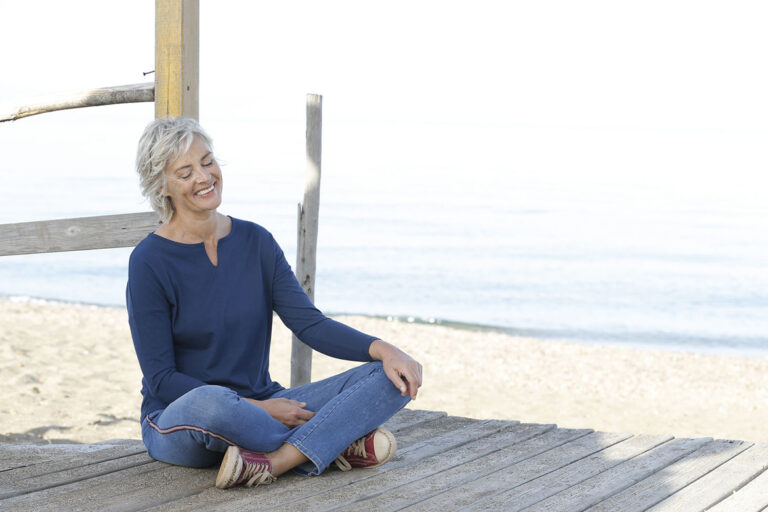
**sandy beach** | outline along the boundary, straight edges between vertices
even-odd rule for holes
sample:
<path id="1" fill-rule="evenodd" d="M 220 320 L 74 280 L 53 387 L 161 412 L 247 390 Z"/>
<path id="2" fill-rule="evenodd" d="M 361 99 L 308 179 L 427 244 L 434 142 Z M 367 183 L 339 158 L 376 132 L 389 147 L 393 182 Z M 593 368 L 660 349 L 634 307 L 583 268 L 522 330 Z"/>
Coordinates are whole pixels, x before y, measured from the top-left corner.
<path id="1" fill-rule="evenodd" d="M 639 433 L 666 433 L 681 437 L 707 436 L 768 442 L 768 359 L 660 351 L 540 340 L 510 336 L 499 332 L 460 329 L 345 315 L 336 319 L 398 345 L 423 363 L 425 381 L 417 399 L 409 408 L 443 410 L 449 414 L 488 419 L 508 419 L 608 431 Z M 139 438 L 140 373 L 133 350 L 125 309 L 60 303 L 36 300 L 1 299 L 0 304 L 0 380 L 3 389 L 0 404 L 0 442 L 94 442 L 117 438 Z M 270 366 L 273 378 L 285 385 L 289 384 L 290 334 L 276 318 Z M 314 354 L 313 380 L 321 379 L 357 364 Z"/>

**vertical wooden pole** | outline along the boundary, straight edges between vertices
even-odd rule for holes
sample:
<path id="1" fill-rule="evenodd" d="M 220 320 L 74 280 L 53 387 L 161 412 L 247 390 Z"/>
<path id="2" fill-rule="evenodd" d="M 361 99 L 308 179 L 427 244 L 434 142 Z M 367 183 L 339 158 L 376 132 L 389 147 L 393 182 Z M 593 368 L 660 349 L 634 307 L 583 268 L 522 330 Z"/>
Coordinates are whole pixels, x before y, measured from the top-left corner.
<path id="1" fill-rule="evenodd" d="M 190 117 L 198 119 L 199 63 L 199 0 L 156 0 L 156 15 L 155 80 L 155 118 L 174 117 Z"/>
<path id="2" fill-rule="evenodd" d="M 314 301 L 316 254 L 319 218 L 319 202 L 321 167 L 322 113 L 322 95 L 307 94 L 306 159 L 306 179 L 303 203 L 298 204 L 298 236 L 296 276 L 310 300 Z M 291 368 L 291 388 L 311 382 L 312 349 L 303 343 L 294 335 L 292 343 Z"/>

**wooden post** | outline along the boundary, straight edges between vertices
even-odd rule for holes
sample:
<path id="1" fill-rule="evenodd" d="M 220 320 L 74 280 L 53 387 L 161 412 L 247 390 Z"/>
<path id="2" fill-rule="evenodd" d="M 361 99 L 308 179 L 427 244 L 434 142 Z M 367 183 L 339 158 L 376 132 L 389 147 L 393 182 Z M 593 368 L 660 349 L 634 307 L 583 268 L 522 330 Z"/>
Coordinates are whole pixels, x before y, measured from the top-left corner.
<path id="1" fill-rule="evenodd" d="M 199 0 L 156 0 L 155 93 L 155 118 L 174 117 L 190 117 L 198 119 L 199 64 Z"/>
<path id="2" fill-rule="evenodd" d="M 321 172 L 322 95 L 307 94 L 306 162 L 306 180 L 303 203 L 298 204 L 298 235 L 296 275 L 302 287 L 312 301 L 314 301 L 317 237 L 318 233 L 320 180 Z M 291 368 L 291 388 L 311 382 L 312 349 L 303 343 L 294 335 L 292 343 Z"/>

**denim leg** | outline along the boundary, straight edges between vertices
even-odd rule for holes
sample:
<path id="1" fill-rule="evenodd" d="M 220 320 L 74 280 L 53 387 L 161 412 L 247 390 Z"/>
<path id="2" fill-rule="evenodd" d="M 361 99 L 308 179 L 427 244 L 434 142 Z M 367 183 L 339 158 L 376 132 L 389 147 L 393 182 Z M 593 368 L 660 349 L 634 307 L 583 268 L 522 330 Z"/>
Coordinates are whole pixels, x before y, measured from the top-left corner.
<path id="1" fill-rule="evenodd" d="M 158 460 L 177 465 L 196 467 L 207 467 L 219 463 L 228 446 L 236 445 L 252 451 L 269 452 L 277 449 L 291 436 L 291 429 L 274 419 L 263 409 L 241 398 L 231 389 L 220 386 L 209 385 L 193 389 L 173 402 L 165 409 L 152 413 L 142 420 L 142 438 L 150 456 Z"/>
<path id="2" fill-rule="evenodd" d="M 324 380 L 277 392 L 269 398 L 286 398 L 308 403 L 306 409 L 315 412 L 315 416 L 305 424 L 293 429 L 286 441 L 293 445 L 309 458 L 314 466 L 304 465 L 301 469 L 316 475 L 321 473 L 345 449 L 353 442 L 381 425 L 411 400 L 409 396 L 403 397 L 385 374 L 379 361 L 365 364 Z"/>

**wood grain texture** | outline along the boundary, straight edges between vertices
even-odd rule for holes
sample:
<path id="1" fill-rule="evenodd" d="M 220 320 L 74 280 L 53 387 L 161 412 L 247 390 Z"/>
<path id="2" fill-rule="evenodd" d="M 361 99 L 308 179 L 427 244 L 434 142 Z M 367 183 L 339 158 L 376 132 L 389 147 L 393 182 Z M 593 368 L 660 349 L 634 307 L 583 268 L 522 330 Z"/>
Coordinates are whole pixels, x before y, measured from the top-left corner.
<path id="1" fill-rule="evenodd" d="M 403 410 L 388 422 L 402 445 L 394 459 L 381 467 L 342 472 L 330 467 L 321 477 L 308 478 L 289 473 L 270 486 L 217 490 L 214 485 L 217 468 L 195 469 L 174 466 L 150 460 L 138 440 L 114 440 L 102 445 L 0 445 L 0 508 L 4 511 L 114 511 L 154 510 L 164 512 L 238 510 L 412 510 L 424 511 L 469 510 L 560 510 L 623 511 L 643 510 L 656 502 L 655 510 L 755 512 L 765 508 L 768 494 L 768 445 L 723 440 L 693 439 L 672 440 L 669 436 L 636 436 L 557 428 L 552 426 L 456 417 L 433 411 Z"/>
<path id="2" fill-rule="evenodd" d="M 11 113 L 0 115 L 0 122 L 13 121 L 26 117 L 46 113 L 63 110 L 106 105 L 141 102 L 154 102 L 154 83 L 143 83 L 127 85 L 106 87 L 57 95 L 38 99 L 31 104 L 19 107 Z"/>
<path id="3" fill-rule="evenodd" d="M 198 119 L 199 113 L 198 105 L 199 87 L 199 0 L 156 0 L 155 31 L 155 118 L 178 117 L 190 117 Z"/>
<path id="4" fill-rule="evenodd" d="M 531 512 L 570 512 L 574 510 L 581 510 L 598 503 L 619 492 L 630 487 L 688 455 L 711 441 L 710 437 L 698 439 L 678 439 L 670 441 L 637 456 L 629 459 L 538 503 L 527 509 Z"/>
<path id="5" fill-rule="evenodd" d="M 556 429 L 553 425 L 542 425 L 520 424 L 514 428 L 478 440 L 450 451 L 421 460 L 406 472 L 390 472 L 379 479 L 381 487 L 352 486 L 344 493 L 349 496 L 346 501 L 338 500 L 344 506 L 338 510 L 351 511 L 357 510 L 378 511 L 395 510 L 414 505 L 471 481 L 482 480 L 493 474 L 509 472 L 513 465 L 590 433 L 589 430 Z"/>
<path id="6" fill-rule="evenodd" d="M 600 468 L 593 464 L 594 460 L 601 457 L 603 452 L 616 454 L 635 453 L 665 440 L 656 438 L 633 439 L 630 434 L 609 434 L 596 432 L 586 435 L 578 436 L 562 444 L 556 438 L 547 449 L 536 455 L 516 462 L 514 453 L 503 454 L 511 459 L 511 465 L 504 464 L 504 469 L 484 475 L 483 478 L 475 479 L 468 478 L 466 482 L 450 487 L 443 492 L 404 509 L 414 511 L 434 511 L 457 510 L 463 507 L 472 507 L 483 500 L 513 489 L 513 494 L 505 497 L 500 501 L 506 504 L 502 509 L 524 508 L 587 478 L 591 471 L 599 472 Z"/>
<path id="7" fill-rule="evenodd" d="M 317 245 L 318 234 L 321 168 L 322 126 L 322 95 L 308 94 L 306 101 L 306 175 L 303 202 L 298 205 L 297 252 L 296 275 L 299 282 L 311 301 L 314 301 Z M 291 354 L 291 388 L 311 382 L 312 349 L 293 334 Z"/>
<path id="8" fill-rule="evenodd" d="M 153 212 L 138 213 L 65 219 L 0 225 L 0 256 L 52 252 L 70 251 L 134 246 L 149 233 L 155 230 L 160 224 L 158 216 Z"/>
<path id="9" fill-rule="evenodd" d="M 626 512 L 641 512 L 662 501 L 698 479 L 751 446 L 749 442 L 722 440 L 715 440 L 703 446 L 684 458 L 660 470 L 636 484 L 588 509 L 588 512 L 613 512 L 619 510 Z"/>
<path id="10" fill-rule="evenodd" d="M 764 470 L 758 476 L 739 489 L 734 492 L 722 501 L 707 511 L 709 512 L 757 512 L 765 510 L 768 506 L 768 470 Z"/>
<path id="11" fill-rule="evenodd" d="M 768 444 L 762 443 L 753 446 L 736 456 L 649 510 L 653 512 L 686 512 L 706 509 L 731 496 L 733 492 L 750 482 L 766 470 L 768 466 Z"/>

